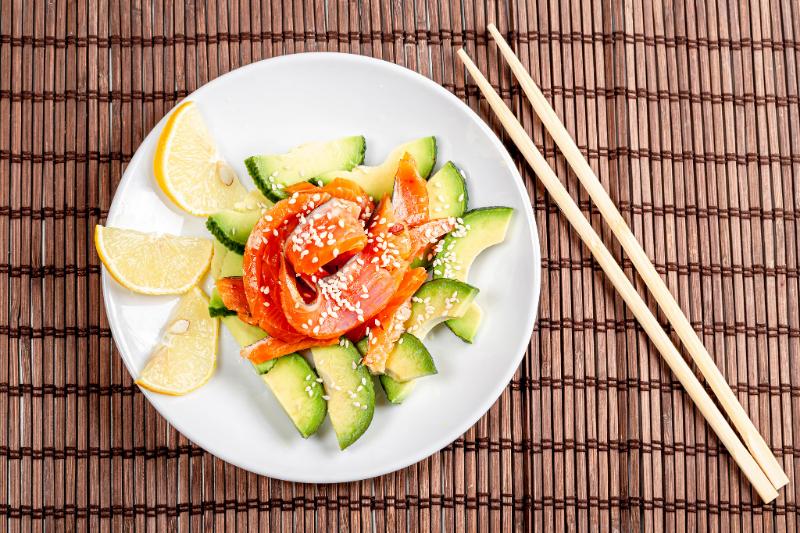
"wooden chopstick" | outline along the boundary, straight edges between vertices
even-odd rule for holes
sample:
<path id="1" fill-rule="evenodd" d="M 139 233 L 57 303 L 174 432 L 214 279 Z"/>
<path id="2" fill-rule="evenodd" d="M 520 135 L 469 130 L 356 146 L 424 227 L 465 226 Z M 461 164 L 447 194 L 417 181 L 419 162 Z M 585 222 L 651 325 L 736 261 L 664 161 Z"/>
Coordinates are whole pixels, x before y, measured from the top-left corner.
<path id="1" fill-rule="evenodd" d="M 561 121 L 530 75 L 493 24 L 489 24 L 488 29 L 537 114 L 613 232 L 680 339 L 741 436 L 744 443 L 776 489 L 783 487 L 790 481 L 778 461 L 734 394 L 729 385 L 654 266 Z"/>
<path id="2" fill-rule="evenodd" d="M 745 447 L 659 324 L 657 320 L 597 234 L 525 131 L 513 113 L 505 104 L 464 50 L 460 49 L 458 54 L 507 132 L 584 243 L 588 248 L 634 315 L 643 327 L 666 362 L 764 502 L 769 502 L 777 497 L 776 489 Z"/>

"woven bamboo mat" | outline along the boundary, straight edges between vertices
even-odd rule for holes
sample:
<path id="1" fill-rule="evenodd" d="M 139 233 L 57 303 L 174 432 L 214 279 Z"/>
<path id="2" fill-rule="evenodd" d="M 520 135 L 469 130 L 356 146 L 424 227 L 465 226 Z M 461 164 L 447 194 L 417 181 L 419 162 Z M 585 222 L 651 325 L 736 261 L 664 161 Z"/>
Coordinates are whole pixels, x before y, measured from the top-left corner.
<path id="1" fill-rule="evenodd" d="M 172 3 L 159 0 L 0 0 L 0 240 L 4 254 L 0 267 L 0 531 L 125 529 L 140 531 L 216 529 L 450 531 L 673 530 L 796 531 L 799 527 L 796 479 L 800 472 L 800 277 L 798 269 L 800 206 L 800 2 L 726 2 L 630 0 L 626 2 L 436 0 L 335 2 L 317 0 Z M 526 358 L 501 398 L 473 428 L 439 453 L 405 470 L 364 482 L 322 486 L 286 483 L 250 474 L 212 457 L 168 425 L 139 394 L 114 347 L 102 305 L 99 264 L 91 243 L 94 224 L 103 221 L 126 164 L 145 134 L 181 97 L 224 72 L 260 59 L 303 51 L 330 50 L 382 57 L 430 76 L 491 120 L 453 53 L 463 45 L 509 101 L 598 229 L 602 223 L 509 77 L 484 29 L 495 20 L 550 98 L 776 454 L 792 479 L 776 502 L 763 507 L 596 266 L 527 169 L 521 166 L 535 210 L 544 257 L 540 315 Z M 632 278 L 631 265 L 605 229 L 603 235 Z"/>

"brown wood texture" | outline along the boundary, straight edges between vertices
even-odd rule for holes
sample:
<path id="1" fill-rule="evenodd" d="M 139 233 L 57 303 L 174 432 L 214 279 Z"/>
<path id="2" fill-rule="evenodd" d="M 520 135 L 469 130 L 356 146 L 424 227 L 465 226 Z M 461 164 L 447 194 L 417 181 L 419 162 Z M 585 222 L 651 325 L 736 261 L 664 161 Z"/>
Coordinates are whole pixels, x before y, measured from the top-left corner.
<path id="1" fill-rule="evenodd" d="M 800 523 L 796 482 L 800 472 L 800 344 L 800 1 L 682 0 L 579 1 L 365 0 L 359 2 L 242 0 L 175 3 L 163 0 L 0 0 L 0 250 L 0 502 L 0 531 L 102 530 L 169 531 L 227 530 L 318 531 L 798 531 Z M 543 254 L 541 305 L 527 356 L 499 400 L 476 425 L 442 451 L 402 471 L 364 482 L 334 485 L 293 484 L 250 474 L 207 454 L 164 421 L 137 390 L 116 351 L 102 306 L 99 262 L 92 245 L 93 225 L 103 221 L 127 162 L 150 128 L 187 93 L 235 67 L 279 55 L 311 51 L 338 51 L 379 57 L 418 71 L 458 95 L 504 137 L 453 53 L 464 46 L 516 113 L 642 293 L 646 290 L 546 134 L 487 38 L 486 23 L 495 22 L 549 98 L 791 478 L 776 502 L 762 506 L 593 261 L 516 153 L 536 215 Z"/>

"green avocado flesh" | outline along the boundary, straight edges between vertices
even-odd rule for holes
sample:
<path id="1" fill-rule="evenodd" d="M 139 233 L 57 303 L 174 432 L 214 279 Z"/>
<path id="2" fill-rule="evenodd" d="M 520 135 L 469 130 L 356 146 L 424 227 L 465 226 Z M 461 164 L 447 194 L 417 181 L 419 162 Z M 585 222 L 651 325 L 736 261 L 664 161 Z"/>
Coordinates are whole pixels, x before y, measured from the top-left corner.
<path id="1" fill-rule="evenodd" d="M 433 278 L 448 278 L 467 281 L 470 268 L 477 255 L 487 248 L 503 241 L 513 214 L 513 209 L 506 207 L 489 207 L 472 210 L 463 216 L 463 221 L 460 225 L 444 238 L 442 248 L 434 259 Z"/>
<path id="2" fill-rule="evenodd" d="M 215 239 L 212 242 L 213 255 L 208 274 L 211 279 L 215 280 L 219 278 L 223 262 L 229 250 L 220 242 Z"/>
<path id="3" fill-rule="evenodd" d="M 228 249 L 239 254 L 243 254 L 247 240 L 254 226 L 258 221 L 262 214 L 262 209 L 258 208 L 252 210 L 242 211 L 231 209 L 218 212 L 208 217 L 206 224 L 207 228 L 212 235 Z"/>
<path id="4" fill-rule="evenodd" d="M 231 250 L 224 250 L 222 258 L 218 260 L 216 255 L 217 250 L 215 247 L 215 255 L 213 261 L 219 264 L 213 265 L 216 272 L 214 279 L 223 277 L 242 276 L 242 266 L 243 256 Z M 236 315 L 236 312 L 227 308 L 224 304 L 215 286 L 211 292 L 211 296 L 209 302 L 209 313 L 211 317 L 222 317 Z"/>
<path id="5" fill-rule="evenodd" d="M 415 387 L 416 379 L 424 376 L 436 374 L 437 370 L 430 354 L 421 341 L 409 333 L 404 332 L 386 362 L 385 374 L 379 376 L 381 385 L 389 401 L 394 404 L 402 403 Z M 366 354 L 368 338 L 363 338 L 357 346 L 362 355 Z"/>
<path id="6" fill-rule="evenodd" d="M 416 164 L 418 173 L 424 178 L 428 177 L 435 163 L 436 155 L 436 142 L 435 137 L 423 137 L 396 147 L 380 165 L 374 166 L 361 166 L 345 171 L 333 171 L 318 175 L 316 179 L 323 183 L 327 183 L 336 178 L 348 179 L 358 184 L 375 200 L 380 200 L 384 195 L 392 193 L 396 171 L 400 160 L 407 151 L 412 156 Z"/>
<path id="7" fill-rule="evenodd" d="M 386 375 L 380 375 L 380 383 L 389 402 L 393 404 L 400 404 L 408 397 L 413 390 L 416 384 L 415 380 L 404 382 L 398 382 Z"/>
<path id="8" fill-rule="evenodd" d="M 242 276 L 243 272 L 243 255 L 230 250 L 223 260 L 220 271 L 220 277 L 233 277 Z"/>
<path id="9" fill-rule="evenodd" d="M 238 344 L 243 347 L 259 341 L 268 335 L 259 327 L 250 325 L 242 321 L 235 315 L 222 317 L 222 322 L 229 330 Z"/>
<path id="10" fill-rule="evenodd" d="M 483 315 L 483 310 L 477 303 L 473 301 L 463 316 L 446 321 L 446 325 L 453 333 L 466 342 L 471 343 L 473 342 L 478 331 Z"/>
<path id="11" fill-rule="evenodd" d="M 421 377 L 436 374 L 437 370 L 432 357 L 422 342 L 413 335 L 408 333 L 403 333 L 387 359 L 384 374 L 399 382 L 406 382 Z M 366 337 L 357 343 L 357 347 L 362 355 L 366 355 L 368 339 Z"/>
<path id="12" fill-rule="evenodd" d="M 421 341 L 433 327 L 446 320 L 462 316 L 466 311 L 478 293 L 478 289 L 458 280 L 448 279 L 443 279 L 430 280 L 420 287 L 412 299 L 411 315 L 405 325 L 408 332 L 413 334 Z"/>
<path id="13" fill-rule="evenodd" d="M 215 287 L 210 298 L 209 309 L 210 316 L 221 316 L 222 323 L 226 326 L 240 346 L 247 346 L 264 338 L 268 335 L 259 327 L 250 325 L 242 321 L 236 316 L 236 312 L 225 307 Z M 225 254 L 219 262 L 216 278 L 242 275 L 242 264 L 243 256 L 230 250 L 225 250 Z M 274 359 L 255 366 L 258 373 L 262 374 L 268 371 L 274 363 Z"/>
<path id="14" fill-rule="evenodd" d="M 303 357 L 297 354 L 292 354 L 252 365 L 275 396 L 302 436 L 306 438 L 317 431 L 325 416 L 326 410 L 326 402 L 322 397 L 322 388 L 316 380 L 318 376 Z M 215 288 L 212 292 L 209 308 L 210 316 L 221 316 L 222 323 L 226 326 L 238 344 L 243 347 L 259 341 L 268 335 L 259 327 L 250 325 L 240 320 L 233 311 L 227 309 L 222 302 Z M 242 255 L 229 250 L 222 250 L 224 253 L 219 260 L 215 255 L 214 262 L 218 262 L 215 268 L 217 277 L 242 276 Z M 306 387 L 311 387 L 311 396 L 307 392 Z M 214 315 L 215 312 L 231 314 Z M 215 247 L 215 254 L 219 250 Z"/>
<path id="15" fill-rule="evenodd" d="M 429 215 L 431 219 L 450 217 L 461 217 L 467 209 L 468 199 L 468 194 L 464 177 L 452 162 L 448 162 L 427 181 L 427 188 L 429 203 Z"/>
<path id="16" fill-rule="evenodd" d="M 311 349 L 314 365 L 323 381 L 328 399 L 328 412 L 341 449 L 345 449 L 356 441 L 368 428 L 373 418 L 375 401 L 374 383 L 370 374 L 366 367 L 360 364 L 360 354 L 353 344 L 343 339 L 340 344 L 324 347 L 316 347 Z"/>
<path id="17" fill-rule="evenodd" d="M 216 288 L 212 288 L 211 294 L 208 307 L 210 317 L 222 317 L 236 315 L 236 312 L 226 307 L 219 294 Z"/>
<path id="18" fill-rule="evenodd" d="M 296 183 L 334 171 L 348 171 L 363 162 L 366 145 L 364 136 L 351 136 L 325 142 L 312 142 L 295 147 L 283 154 L 249 156 L 245 161 L 246 167 L 256 186 L 266 197 L 276 201 L 286 197 L 285 188 Z"/>
<path id="19" fill-rule="evenodd" d="M 274 364 L 270 370 L 262 375 L 262 379 L 269 387 L 302 436 L 306 438 L 315 433 L 325 418 L 326 410 L 326 402 L 322 397 L 324 393 L 322 385 L 316 381 L 317 375 L 305 358 L 298 354 L 290 354 L 274 360 Z"/>
<path id="20" fill-rule="evenodd" d="M 471 267 L 476 257 L 484 250 L 504 240 L 513 214 L 513 209 L 506 207 L 490 207 L 476 209 L 465 214 L 461 226 L 446 236 L 443 242 L 442 248 L 433 261 L 433 278 L 449 278 L 466 281 Z M 473 303 L 462 318 L 447 321 L 448 327 L 458 336 L 467 342 L 473 342 L 479 328 L 483 313 L 477 303 Z"/>

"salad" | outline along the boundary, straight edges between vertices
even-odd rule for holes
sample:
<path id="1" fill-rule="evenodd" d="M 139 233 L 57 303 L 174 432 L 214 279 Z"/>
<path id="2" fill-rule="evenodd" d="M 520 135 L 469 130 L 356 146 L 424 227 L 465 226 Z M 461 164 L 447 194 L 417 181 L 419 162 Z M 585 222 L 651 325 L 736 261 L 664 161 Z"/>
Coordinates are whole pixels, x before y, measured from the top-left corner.
<path id="1" fill-rule="evenodd" d="M 328 414 L 342 450 L 365 433 L 373 417 L 376 403 L 375 376 L 390 403 L 399 404 L 407 399 L 420 379 L 437 373 L 434 359 L 423 343 L 427 333 L 442 323 L 464 342 L 473 342 L 480 329 L 483 312 L 476 299 L 480 289 L 469 284 L 469 269 L 478 253 L 504 240 L 514 211 L 507 207 L 483 207 L 470 210 L 466 178 L 452 161 L 435 171 L 436 138 L 424 137 L 398 146 L 378 166 L 364 166 L 366 143 L 363 136 L 351 136 L 329 141 L 308 143 L 281 154 L 257 155 L 245 159 L 245 166 L 257 189 L 248 193 L 227 164 L 218 157 L 193 179 L 217 181 L 208 187 L 162 176 L 171 166 L 189 164 L 169 152 L 155 163 L 157 182 L 178 205 L 198 215 L 184 204 L 202 206 L 213 241 L 208 268 L 213 283 L 206 320 L 220 319 L 241 346 L 241 356 L 251 362 L 303 437 L 314 435 Z M 195 322 L 173 317 L 165 332 L 164 346 L 172 346 L 175 335 L 186 335 Z M 217 189 L 220 184 L 240 188 L 235 194 L 226 189 L 223 206 L 195 191 Z M 156 350 L 143 376 L 160 356 L 158 377 L 136 380 L 145 387 L 165 376 L 163 348 Z M 214 325 L 203 328 L 205 347 L 210 335 Z M 195 242 L 193 254 L 206 254 Z M 117 280 L 110 260 L 103 261 Z M 165 141 L 166 152 L 179 150 Z M 166 127 L 162 136 L 178 134 Z"/>

